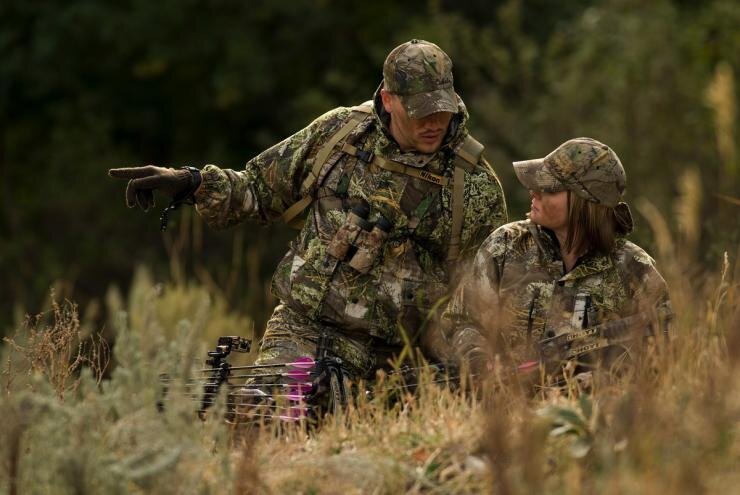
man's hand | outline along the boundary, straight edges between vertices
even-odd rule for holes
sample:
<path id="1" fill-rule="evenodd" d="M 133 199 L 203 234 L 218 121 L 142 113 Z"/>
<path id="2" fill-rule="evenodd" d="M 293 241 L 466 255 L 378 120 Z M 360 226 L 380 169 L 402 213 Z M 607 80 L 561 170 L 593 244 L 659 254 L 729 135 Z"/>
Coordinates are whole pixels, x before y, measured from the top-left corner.
<path id="1" fill-rule="evenodd" d="M 178 169 L 159 167 L 148 165 L 149 166 L 110 169 L 108 173 L 111 177 L 129 180 L 125 193 L 127 207 L 131 208 L 137 205 L 145 211 L 154 206 L 154 191 L 157 190 L 177 200 L 189 192 L 193 194 L 200 184 L 200 175 L 188 168 Z"/>

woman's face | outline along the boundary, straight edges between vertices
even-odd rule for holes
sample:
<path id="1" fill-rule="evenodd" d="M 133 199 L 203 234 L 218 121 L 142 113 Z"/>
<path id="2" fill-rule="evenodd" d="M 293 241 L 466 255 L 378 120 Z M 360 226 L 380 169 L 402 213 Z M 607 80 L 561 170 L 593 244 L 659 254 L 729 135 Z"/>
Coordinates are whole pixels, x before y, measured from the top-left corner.
<path id="1" fill-rule="evenodd" d="M 534 223 L 557 232 L 567 230 L 568 218 L 568 195 L 567 191 L 563 191 L 552 193 L 547 192 L 530 190 L 531 203 L 530 218 Z"/>

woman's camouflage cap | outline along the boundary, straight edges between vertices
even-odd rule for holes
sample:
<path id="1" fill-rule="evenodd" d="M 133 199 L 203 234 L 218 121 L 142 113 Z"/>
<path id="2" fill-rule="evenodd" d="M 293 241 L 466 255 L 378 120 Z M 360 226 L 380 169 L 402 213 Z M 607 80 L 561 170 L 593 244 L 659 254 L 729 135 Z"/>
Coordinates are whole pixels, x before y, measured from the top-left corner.
<path id="1" fill-rule="evenodd" d="M 553 192 L 569 190 L 586 200 L 610 207 L 616 207 L 623 195 L 626 185 L 626 175 L 622 164 L 615 152 L 605 144 L 588 137 L 581 137 L 566 141 L 544 158 L 515 162 L 513 166 L 518 179 L 527 189 Z"/>
<path id="2" fill-rule="evenodd" d="M 446 111 L 454 113 L 458 112 L 457 96 L 453 86 L 452 62 L 448 55 L 435 44 L 422 40 L 413 39 L 394 48 L 386 58 L 383 69 L 383 86 L 388 91 L 399 96 L 410 118 L 417 119 L 425 117 L 433 113 Z"/>

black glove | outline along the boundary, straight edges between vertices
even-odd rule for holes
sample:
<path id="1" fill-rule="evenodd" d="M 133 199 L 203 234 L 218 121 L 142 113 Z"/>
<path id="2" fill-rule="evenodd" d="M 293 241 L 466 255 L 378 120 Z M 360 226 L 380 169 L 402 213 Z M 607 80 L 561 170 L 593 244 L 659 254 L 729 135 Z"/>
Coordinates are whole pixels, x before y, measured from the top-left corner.
<path id="1" fill-rule="evenodd" d="M 111 177 L 129 180 L 126 190 L 126 205 L 131 208 L 137 205 L 145 211 L 154 206 L 154 191 L 158 190 L 178 201 L 184 201 L 191 197 L 200 185 L 201 181 L 200 170 L 190 167 L 186 167 L 178 169 L 159 167 L 148 165 L 149 166 L 110 169 L 108 173 Z"/>

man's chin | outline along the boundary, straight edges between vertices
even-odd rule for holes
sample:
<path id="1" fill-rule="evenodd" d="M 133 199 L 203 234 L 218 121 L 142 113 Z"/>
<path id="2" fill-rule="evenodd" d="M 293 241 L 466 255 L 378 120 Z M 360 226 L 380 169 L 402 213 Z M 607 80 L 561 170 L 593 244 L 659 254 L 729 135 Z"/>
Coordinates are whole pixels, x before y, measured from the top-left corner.
<path id="1" fill-rule="evenodd" d="M 436 142 L 417 142 L 415 147 L 417 151 L 427 154 L 433 153 L 439 150 L 441 144 L 441 140 Z"/>

